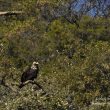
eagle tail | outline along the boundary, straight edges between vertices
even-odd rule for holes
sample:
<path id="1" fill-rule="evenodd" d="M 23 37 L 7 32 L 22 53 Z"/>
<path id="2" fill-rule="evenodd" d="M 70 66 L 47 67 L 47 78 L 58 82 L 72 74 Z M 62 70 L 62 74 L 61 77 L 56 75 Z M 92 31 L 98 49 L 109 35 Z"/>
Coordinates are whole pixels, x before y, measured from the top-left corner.
<path id="1" fill-rule="evenodd" d="M 20 90 L 24 85 L 22 82 L 19 86 Z"/>

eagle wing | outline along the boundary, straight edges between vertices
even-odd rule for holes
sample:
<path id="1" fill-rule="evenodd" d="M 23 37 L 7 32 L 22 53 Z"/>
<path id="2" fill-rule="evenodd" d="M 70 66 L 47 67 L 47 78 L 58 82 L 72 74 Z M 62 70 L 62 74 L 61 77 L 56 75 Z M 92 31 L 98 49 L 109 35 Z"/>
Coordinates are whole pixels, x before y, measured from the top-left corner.
<path id="1" fill-rule="evenodd" d="M 23 73 L 21 78 L 21 82 L 24 82 L 28 80 L 32 80 L 37 77 L 37 72 L 36 74 L 37 71 L 30 68 L 29 68 L 24 72 Z"/>
<path id="2" fill-rule="evenodd" d="M 29 72 L 31 68 L 29 66 L 23 73 L 21 77 L 21 82 L 25 82 L 26 81 L 28 76 L 28 72 Z"/>

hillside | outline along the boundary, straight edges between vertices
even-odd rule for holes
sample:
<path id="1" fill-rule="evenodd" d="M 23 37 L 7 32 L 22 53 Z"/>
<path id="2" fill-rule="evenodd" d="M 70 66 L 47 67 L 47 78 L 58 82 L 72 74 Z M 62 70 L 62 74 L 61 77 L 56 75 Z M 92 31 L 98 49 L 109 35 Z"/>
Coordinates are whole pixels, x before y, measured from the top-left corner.
<path id="1" fill-rule="evenodd" d="M 0 16 L 0 110 L 110 110 L 110 105 L 108 100 L 110 96 L 110 18 L 100 16 L 94 17 L 84 14 L 78 18 L 77 13 L 70 12 L 69 7 L 67 10 L 68 2 L 71 0 L 62 0 L 62 2 L 59 0 L 38 0 L 28 0 L 24 1 L 20 0 L 0 0 L 0 12 L 9 11 L 21 11 L 24 13 L 12 15 L 9 14 Z M 35 84 L 30 83 L 26 85 L 21 89 L 18 88 L 20 81 L 21 76 L 24 70 L 34 62 L 38 60 L 40 69 L 38 78 L 35 81 L 39 83 L 47 93 L 43 95 L 43 91 L 37 88 Z M 105 98 L 105 104 L 100 105 L 92 105 L 93 101 L 100 97 Z"/>

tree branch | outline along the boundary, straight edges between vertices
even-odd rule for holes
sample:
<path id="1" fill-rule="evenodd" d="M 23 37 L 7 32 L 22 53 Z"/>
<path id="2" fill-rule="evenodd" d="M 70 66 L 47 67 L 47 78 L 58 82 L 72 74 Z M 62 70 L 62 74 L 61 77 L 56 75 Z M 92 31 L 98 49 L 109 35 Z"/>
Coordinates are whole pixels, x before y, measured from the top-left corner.
<path id="1" fill-rule="evenodd" d="M 23 14 L 23 11 L 3 11 L 5 12 L 0 12 L 0 16 L 6 15 L 4 16 L 14 15 Z"/>

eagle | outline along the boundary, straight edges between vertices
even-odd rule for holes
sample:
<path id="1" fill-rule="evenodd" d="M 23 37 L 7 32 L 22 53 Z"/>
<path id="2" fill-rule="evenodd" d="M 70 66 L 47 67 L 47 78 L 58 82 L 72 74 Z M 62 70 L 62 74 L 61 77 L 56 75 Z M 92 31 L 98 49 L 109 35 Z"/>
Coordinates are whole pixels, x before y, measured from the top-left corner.
<path id="1" fill-rule="evenodd" d="M 20 88 L 21 88 L 26 84 L 24 83 L 28 81 L 32 81 L 36 78 L 37 78 L 39 71 L 39 65 L 38 67 L 39 63 L 34 61 L 32 64 L 32 66 L 28 68 L 28 69 L 24 71 L 21 77 L 21 81 L 19 87 Z"/>

